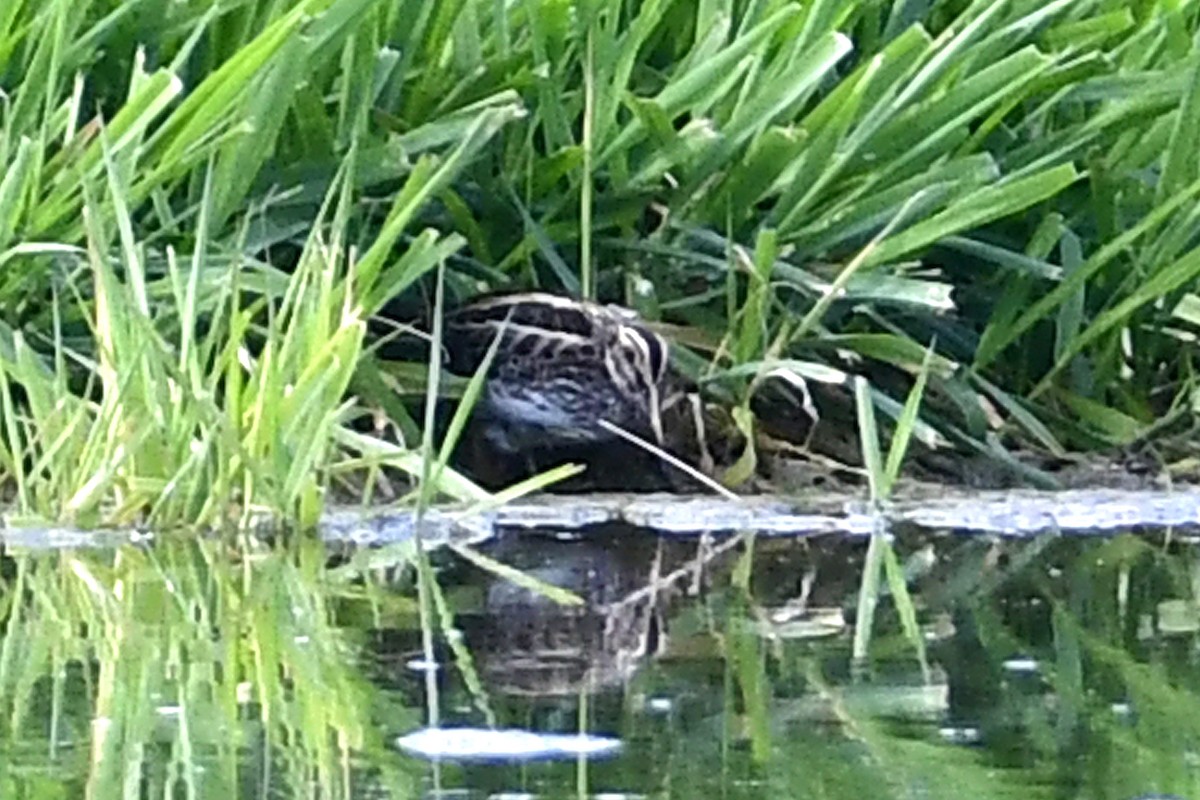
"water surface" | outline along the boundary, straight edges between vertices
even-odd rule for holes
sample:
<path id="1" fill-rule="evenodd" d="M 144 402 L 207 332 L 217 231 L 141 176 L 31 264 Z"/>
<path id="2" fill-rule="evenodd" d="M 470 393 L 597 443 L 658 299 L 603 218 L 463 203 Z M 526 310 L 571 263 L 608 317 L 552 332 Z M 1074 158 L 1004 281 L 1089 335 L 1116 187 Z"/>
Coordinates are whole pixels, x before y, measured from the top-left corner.
<path id="1" fill-rule="evenodd" d="M 158 536 L 131 544 L 50 549 L 10 543 L 1 566 L 0 659 L 0 798 L 365 798 L 369 797 L 1084 798 L 1200 797 L 1200 693 L 1197 541 L 1187 529 L 1110 529 L 1097 536 L 1042 534 L 1013 537 L 908 529 L 892 540 L 921 646 L 883 583 L 865 660 L 851 657 L 867 537 L 847 535 L 668 537 L 609 523 L 578 530 L 503 535 L 463 554 L 437 549 L 430 562 L 442 590 L 426 610 L 434 626 L 451 625 L 451 634 L 432 636 L 432 663 L 427 657 L 410 548 L 403 543 L 357 555 L 302 535 L 276 541 Z M 582 602 L 566 606 L 497 575 L 474 551 L 573 593 Z M 428 730 L 431 723 L 460 730 L 454 754 L 433 758 Z M 479 738 L 495 728 L 525 738 Z M 588 759 L 575 746 L 600 743 Z"/>

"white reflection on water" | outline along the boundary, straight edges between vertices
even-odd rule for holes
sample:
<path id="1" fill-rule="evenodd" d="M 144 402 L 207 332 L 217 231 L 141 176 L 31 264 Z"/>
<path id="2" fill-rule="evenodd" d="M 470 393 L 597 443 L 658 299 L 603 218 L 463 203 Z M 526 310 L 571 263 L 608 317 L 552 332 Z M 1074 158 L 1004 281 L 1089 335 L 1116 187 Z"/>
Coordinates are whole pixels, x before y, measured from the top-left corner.
<path id="1" fill-rule="evenodd" d="M 399 738 L 396 743 L 404 752 L 421 758 L 460 761 L 512 761 L 569 759 L 581 756 L 600 757 L 615 755 L 621 750 L 621 741 L 615 738 L 582 734 L 556 734 L 540 733 L 519 729 L 459 728 L 425 728 Z"/>

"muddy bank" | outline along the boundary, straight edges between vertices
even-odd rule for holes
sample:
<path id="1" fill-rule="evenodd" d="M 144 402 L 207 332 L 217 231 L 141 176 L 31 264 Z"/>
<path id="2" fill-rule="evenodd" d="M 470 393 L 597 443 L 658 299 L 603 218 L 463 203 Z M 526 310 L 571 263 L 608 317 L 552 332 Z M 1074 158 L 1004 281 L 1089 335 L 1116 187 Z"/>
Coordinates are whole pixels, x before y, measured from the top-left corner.
<path id="1" fill-rule="evenodd" d="M 499 508 L 478 512 L 463 507 L 436 507 L 423 516 L 423 534 L 428 544 L 482 542 L 502 532 L 521 531 L 580 532 L 601 526 L 622 525 L 673 537 L 751 531 L 768 536 L 798 537 L 820 534 L 868 535 L 877 525 L 892 530 L 908 528 L 967 532 L 1017 537 L 1053 531 L 1064 534 L 1100 533 L 1139 528 L 1179 528 L 1200 533 L 1200 487 L 1171 490 L 1084 489 L 1053 492 L 1029 490 L 997 491 L 946 490 L 940 487 L 921 487 L 874 511 L 859 493 L 824 492 L 795 497 L 753 496 L 735 498 L 646 494 L 544 495 L 515 501 Z M 417 521 L 411 510 L 368 514 L 354 507 L 328 513 L 321 532 L 328 540 L 368 544 L 398 543 L 412 538 Z"/>

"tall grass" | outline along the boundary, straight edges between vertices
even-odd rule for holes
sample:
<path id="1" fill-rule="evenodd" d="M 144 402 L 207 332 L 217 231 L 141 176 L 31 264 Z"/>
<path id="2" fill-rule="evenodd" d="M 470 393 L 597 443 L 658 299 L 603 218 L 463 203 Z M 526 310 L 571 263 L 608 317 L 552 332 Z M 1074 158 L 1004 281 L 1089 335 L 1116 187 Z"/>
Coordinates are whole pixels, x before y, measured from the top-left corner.
<path id="1" fill-rule="evenodd" d="M 497 285 L 530 285 L 621 300 L 681 325 L 688 341 L 711 343 L 697 371 L 734 389 L 743 430 L 754 431 L 747 398 L 773 375 L 836 366 L 867 374 L 892 365 L 915 373 L 934 335 L 941 369 L 931 372 L 922 419 L 950 441 L 1001 460 L 1014 444 L 1052 451 L 1126 444 L 1195 418 L 1196 239 L 1197 10 L 1193 3 L 1091 0 L 764 2 L 445 3 L 307 0 L 293 4 L 93 0 L 6 3 L 0 14 L 0 479 L 19 512 L 89 524 L 245 521 L 261 513 L 311 522 L 340 478 L 389 466 L 420 474 L 419 436 L 388 444 L 352 424 L 373 405 L 403 416 L 391 392 L 421 392 L 421 385 L 394 375 L 366 344 L 366 323 L 388 303 L 415 312 L 425 277 L 441 263 L 453 297 Z M 481 501 L 485 494 L 449 470 L 439 470 L 438 493 Z M 852 274 L 837 273 L 905 207 L 907 211 Z"/>
<path id="2" fill-rule="evenodd" d="M 6 626 L 0 653 L 4 739 L 8 745 L 41 749 L 38 757 L 53 765 L 55 793 L 92 798 L 137 797 L 144 792 L 183 797 L 242 796 L 245 792 L 349 796 L 351 780 L 347 767 L 351 752 L 382 758 L 387 748 L 378 722 L 417 724 L 416 713 L 386 697 L 376 697 L 352 658 L 352 643 L 334 625 L 329 609 L 334 605 L 322 580 L 326 554 L 319 542 L 298 540 L 289 551 L 263 552 L 249 542 L 236 560 L 221 543 L 178 539 L 159 542 L 153 551 L 131 547 L 103 553 L 16 554 L 5 610 Z M 415 791 L 414 779 L 392 766 L 384 768 L 381 779 L 399 793 Z M 4 772 L 5 787 L 21 787 L 28 763 Z"/>

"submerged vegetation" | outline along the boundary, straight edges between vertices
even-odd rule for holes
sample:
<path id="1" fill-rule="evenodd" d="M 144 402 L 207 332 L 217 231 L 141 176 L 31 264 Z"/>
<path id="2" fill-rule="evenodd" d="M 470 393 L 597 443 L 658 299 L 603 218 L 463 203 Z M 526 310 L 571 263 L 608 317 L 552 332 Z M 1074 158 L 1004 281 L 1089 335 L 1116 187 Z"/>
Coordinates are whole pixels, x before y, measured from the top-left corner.
<path id="1" fill-rule="evenodd" d="M 718 2 L 476 2 L 65 0 L 0 5 L 0 481 L 15 513 L 82 524 L 247 522 L 263 514 L 311 523 L 339 485 L 364 494 L 399 471 L 432 482 L 422 493 L 489 503 L 489 494 L 455 472 L 398 398 L 424 392 L 426 371 L 384 359 L 394 324 L 422 314 L 439 274 L 452 301 L 492 288 L 521 287 L 621 302 L 663 326 L 683 347 L 679 365 L 728 404 L 749 445 L 725 478 L 734 483 L 753 473 L 758 429 L 783 437 L 807 405 L 805 383 L 868 377 L 870 403 L 900 424 L 917 374 L 925 383 L 914 440 L 1012 463 L 1014 449 L 1059 455 L 1153 442 L 1168 463 L 1196 443 L 1200 176 L 1200 68 L 1196 3 L 1103 0 Z"/>

